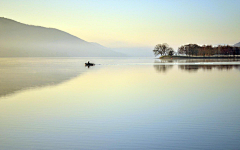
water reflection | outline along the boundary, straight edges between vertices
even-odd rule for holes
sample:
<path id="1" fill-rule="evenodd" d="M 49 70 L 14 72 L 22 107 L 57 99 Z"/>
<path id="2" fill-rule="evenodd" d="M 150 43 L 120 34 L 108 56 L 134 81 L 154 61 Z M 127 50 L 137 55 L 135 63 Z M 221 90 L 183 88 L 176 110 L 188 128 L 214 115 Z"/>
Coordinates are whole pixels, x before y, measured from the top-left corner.
<path id="1" fill-rule="evenodd" d="M 240 59 L 165 59 L 167 60 L 161 59 L 157 59 L 156 58 L 155 63 L 192 63 L 207 62 L 205 63 L 210 62 L 240 62 Z"/>
<path id="2" fill-rule="evenodd" d="M 102 149 L 164 149 L 168 150 L 177 149 L 239 149 L 240 110 L 240 96 L 237 91 L 240 87 L 240 81 L 236 80 L 240 75 L 235 70 L 227 71 L 220 73 L 216 70 L 207 73 L 202 71 L 192 74 L 183 72 L 175 65 L 165 74 L 160 74 L 151 66 L 154 60 L 144 61 L 147 65 L 134 65 L 139 61 L 130 59 L 125 62 L 134 62 L 133 65 L 110 65 L 113 64 L 124 64 L 125 60 L 118 61 L 111 59 L 106 60 L 99 60 L 93 61 L 104 65 L 98 65 L 90 69 L 83 68 L 89 72 L 82 74 L 80 67 L 84 67 L 80 61 L 53 61 L 45 60 L 40 63 L 42 67 L 39 66 L 33 61 L 14 63 L 8 61 L 8 65 L 2 66 L 0 69 L 5 71 L 5 76 L 9 75 L 14 73 L 17 77 L 24 77 L 24 75 L 17 76 L 16 72 L 22 74 L 26 72 L 30 78 L 35 70 L 39 76 L 34 78 L 40 80 L 41 75 L 47 81 L 44 71 L 48 75 L 50 80 L 54 80 L 51 75 L 56 78 L 62 73 L 69 77 L 75 73 L 74 71 L 79 70 L 80 76 L 66 82 L 57 86 L 31 90 L 10 96 L 6 99 L 0 99 L 0 150 L 24 150 L 32 148 L 39 149 L 59 150 L 64 149 L 89 149 L 93 150 Z M 8 68 L 13 68 L 14 72 Z M 61 68 L 59 71 L 57 67 Z"/>
<path id="3" fill-rule="evenodd" d="M 240 69 L 240 65 L 179 65 L 178 68 L 182 70 L 192 72 L 196 71 L 200 69 L 205 70 L 213 70 L 211 69 L 225 70 Z"/>
<path id="4" fill-rule="evenodd" d="M 226 64 L 220 65 L 222 64 L 214 65 L 208 64 L 206 65 L 202 64 L 198 65 L 194 64 L 190 64 L 191 63 L 204 63 L 225 62 L 239 62 L 239 60 L 227 59 L 218 60 L 214 59 L 200 59 L 198 60 L 194 59 L 190 59 L 188 60 L 155 60 L 153 67 L 159 72 L 163 72 L 161 73 L 167 72 L 167 71 L 172 69 L 174 65 L 178 65 L 178 68 L 185 71 L 191 72 L 195 72 L 200 69 L 205 70 L 210 70 L 214 69 L 221 70 L 229 70 L 236 69 L 240 70 L 240 65 L 236 64 L 237 65 Z M 188 64 L 190 65 L 182 64 L 180 63 L 190 63 Z M 181 64 L 178 64 L 179 63 Z"/>
<path id="5" fill-rule="evenodd" d="M 89 65 L 85 65 L 85 68 L 90 68 L 94 66 Z"/>
<path id="6" fill-rule="evenodd" d="M 79 75 L 86 70 L 81 60 L 77 59 L 51 58 L 0 58 L 0 97 L 4 96 L 26 89 L 51 85 L 55 85 L 63 82 L 73 78 Z"/>
<path id="7" fill-rule="evenodd" d="M 171 69 L 172 69 L 173 65 L 164 65 L 160 64 L 162 65 L 153 65 L 155 69 L 159 72 L 164 73 Z M 165 60 L 161 61 L 161 63 L 171 63 L 174 61 L 170 60 Z M 155 63 L 159 63 L 160 62 L 155 60 Z"/>

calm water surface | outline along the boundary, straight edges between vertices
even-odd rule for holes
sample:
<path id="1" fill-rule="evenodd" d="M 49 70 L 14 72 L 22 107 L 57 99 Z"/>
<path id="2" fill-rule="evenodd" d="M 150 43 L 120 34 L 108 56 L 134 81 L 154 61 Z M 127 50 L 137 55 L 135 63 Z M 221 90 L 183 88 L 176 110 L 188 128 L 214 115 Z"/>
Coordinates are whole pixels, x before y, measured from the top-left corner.
<path id="1" fill-rule="evenodd" d="M 49 150 L 74 149 L 146 149 L 240 149 L 240 70 L 239 61 L 225 60 L 223 64 L 213 60 L 193 60 L 163 61 L 151 58 L 44 58 L 0 58 L 0 150 L 17 150 L 36 149 Z M 89 60 L 99 64 L 86 69 L 83 63 Z"/>

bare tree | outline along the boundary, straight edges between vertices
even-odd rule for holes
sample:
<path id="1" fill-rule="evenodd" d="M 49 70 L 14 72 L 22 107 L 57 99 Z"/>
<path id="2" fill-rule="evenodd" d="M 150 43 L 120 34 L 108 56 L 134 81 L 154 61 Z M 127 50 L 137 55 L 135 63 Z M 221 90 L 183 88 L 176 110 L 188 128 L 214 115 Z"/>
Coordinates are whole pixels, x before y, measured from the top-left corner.
<path id="1" fill-rule="evenodd" d="M 153 51 L 155 56 L 161 55 L 165 55 L 169 54 L 169 51 L 174 50 L 172 48 L 167 45 L 169 44 L 164 43 L 162 44 L 157 44 L 154 49 Z"/>

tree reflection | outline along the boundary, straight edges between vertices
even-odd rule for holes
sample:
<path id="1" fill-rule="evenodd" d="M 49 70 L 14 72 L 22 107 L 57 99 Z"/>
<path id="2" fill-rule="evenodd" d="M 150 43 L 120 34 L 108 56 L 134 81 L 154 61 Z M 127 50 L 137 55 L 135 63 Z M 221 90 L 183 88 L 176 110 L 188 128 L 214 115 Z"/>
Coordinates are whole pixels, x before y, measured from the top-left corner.
<path id="1" fill-rule="evenodd" d="M 153 63 L 157 63 L 160 65 L 153 65 L 155 69 L 159 72 L 165 72 L 169 70 L 174 66 L 172 65 L 168 65 L 170 64 L 164 65 L 166 64 L 160 64 L 163 63 L 173 63 L 173 61 L 171 60 L 162 60 L 160 61 L 156 61 Z"/>
<path id="2" fill-rule="evenodd" d="M 200 69 L 205 70 L 210 70 L 214 69 L 221 70 L 229 70 L 236 69 L 240 69 L 240 65 L 179 65 L 178 68 L 185 71 L 192 72 L 196 71 Z"/>
<path id="3" fill-rule="evenodd" d="M 189 59 L 187 60 L 155 60 L 154 68 L 159 72 L 166 72 L 171 69 L 172 69 L 174 65 L 178 65 L 178 68 L 185 71 L 192 72 L 196 72 L 200 69 L 210 71 L 214 69 L 221 70 L 229 70 L 236 69 L 240 70 L 240 65 L 233 65 L 229 64 L 219 65 L 211 65 L 207 64 L 195 65 L 196 64 L 183 65 L 180 63 L 202 63 L 207 62 L 205 63 L 218 62 L 233 62 L 233 60 L 217 60 L 205 59 L 199 60 Z"/>

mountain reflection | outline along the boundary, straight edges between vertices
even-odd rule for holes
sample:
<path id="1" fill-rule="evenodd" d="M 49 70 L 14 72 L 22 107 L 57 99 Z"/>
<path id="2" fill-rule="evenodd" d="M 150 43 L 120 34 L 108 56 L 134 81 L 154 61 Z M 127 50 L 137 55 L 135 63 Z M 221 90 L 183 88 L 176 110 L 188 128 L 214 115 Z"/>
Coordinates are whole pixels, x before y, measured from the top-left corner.
<path id="1" fill-rule="evenodd" d="M 208 59 L 198 60 L 190 59 L 188 60 L 155 60 L 154 64 L 155 62 L 156 64 L 152 66 L 159 72 L 166 72 L 171 69 L 172 69 L 174 65 L 177 65 L 177 64 L 174 63 L 202 63 L 207 62 L 205 63 L 218 62 L 237 62 L 235 61 L 239 62 L 239 60 L 228 60 L 224 59 L 220 60 L 214 59 Z M 200 69 L 205 70 L 210 70 L 214 69 L 221 70 L 227 70 L 238 69 L 240 72 L 240 65 L 222 64 L 224 65 L 212 65 L 208 64 L 206 65 L 202 64 L 200 65 L 190 64 L 188 65 L 178 64 L 178 67 L 179 69 L 190 72 L 195 72 Z"/>
<path id="2" fill-rule="evenodd" d="M 84 61 L 80 62 L 81 61 L 76 59 L 56 58 L 0 58 L 0 97 L 4 96 L 23 90 L 37 87 L 41 87 L 51 85 L 55 85 L 71 79 L 79 75 L 86 70 L 84 65 L 82 65 Z"/>

